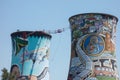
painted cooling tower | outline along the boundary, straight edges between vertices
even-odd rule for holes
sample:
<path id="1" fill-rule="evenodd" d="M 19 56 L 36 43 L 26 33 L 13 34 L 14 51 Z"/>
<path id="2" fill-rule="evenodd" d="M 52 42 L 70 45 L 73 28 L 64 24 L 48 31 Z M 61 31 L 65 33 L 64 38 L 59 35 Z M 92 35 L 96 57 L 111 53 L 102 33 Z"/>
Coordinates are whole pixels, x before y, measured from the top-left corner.
<path id="1" fill-rule="evenodd" d="M 68 80 L 119 80 L 118 77 L 117 67 L 116 62 L 115 47 L 116 29 L 116 25 L 118 21 L 118 19 L 114 16 L 108 14 L 94 13 L 87 13 L 83 14 L 80 14 L 73 16 L 69 18 L 71 29 L 72 43 L 71 58 L 70 65 L 69 69 Z"/>
<path id="2" fill-rule="evenodd" d="M 11 73 L 14 74 L 17 80 L 29 80 L 27 79 L 34 80 L 49 80 L 49 70 L 48 72 L 49 62 L 48 58 L 49 56 L 49 51 L 51 35 L 48 34 L 41 31 L 35 31 L 37 32 L 29 31 L 18 31 L 20 32 L 16 32 L 11 34 L 12 40 L 12 58 Z"/>

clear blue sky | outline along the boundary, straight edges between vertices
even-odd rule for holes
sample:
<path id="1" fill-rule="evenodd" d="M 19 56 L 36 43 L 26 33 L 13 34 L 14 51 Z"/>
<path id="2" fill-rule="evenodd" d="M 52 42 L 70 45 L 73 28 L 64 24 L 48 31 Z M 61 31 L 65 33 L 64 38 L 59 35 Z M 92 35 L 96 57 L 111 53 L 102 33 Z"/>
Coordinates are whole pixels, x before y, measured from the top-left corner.
<path id="1" fill-rule="evenodd" d="M 0 70 L 5 66 L 8 70 L 10 69 L 11 61 L 12 47 L 11 43 L 11 39 L 10 34 L 18 29 L 23 30 L 34 30 L 32 31 L 39 30 L 44 30 L 42 29 L 49 30 L 54 30 L 56 29 L 69 27 L 69 23 L 68 21 L 69 17 L 74 15 L 76 14 L 92 12 L 106 13 L 114 15 L 119 18 L 120 18 L 120 0 L 0 0 L 0 55 L 1 53 L 0 60 Z M 70 31 L 69 29 L 64 32 L 60 34 L 53 34 L 52 37 L 53 35 L 51 42 L 50 61 L 50 80 L 66 80 L 67 78 L 68 71 L 69 67 L 70 51 L 71 42 Z M 120 30 L 119 25 L 120 27 L 120 22 L 119 20 L 117 27 L 117 38 L 116 45 L 117 43 L 116 49 L 117 61 L 119 69 L 119 73 L 120 71 L 120 46 Z M 1 70 L 0 72 L 0 76 L 1 74 Z"/>

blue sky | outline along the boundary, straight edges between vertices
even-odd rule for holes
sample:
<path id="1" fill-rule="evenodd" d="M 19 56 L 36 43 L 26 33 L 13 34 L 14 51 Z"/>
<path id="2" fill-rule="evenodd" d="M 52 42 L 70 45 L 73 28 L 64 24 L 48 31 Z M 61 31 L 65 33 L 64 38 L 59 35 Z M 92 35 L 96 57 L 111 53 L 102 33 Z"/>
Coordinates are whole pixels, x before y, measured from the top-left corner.
<path id="1" fill-rule="evenodd" d="M 12 47 L 11 43 L 11 39 L 10 34 L 18 29 L 22 31 L 23 30 L 31 30 L 29 31 L 41 30 L 45 29 L 46 30 L 54 30 L 62 28 L 68 28 L 69 26 L 69 20 L 68 22 L 69 17 L 70 17 L 77 14 L 84 13 L 94 12 L 101 13 L 106 13 L 114 15 L 119 19 L 120 17 L 120 0 L 57 0 L 31 0 L 0 0 L 0 29 L 1 27 L 0 34 L 0 54 L 1 52 L 0 61 L 0 70 L 4 67 L 5 67 L 9 70 L 10 69 L 11 61 Z M 59 34 L 52 34 L 51 46 L 50 57 L 50 79 L 53 80 L 66 80 L 67 78 L 70 56 L 71 37 L 70 33 L 70 29 L 68 29 L 64 32 Z M 118 22 L 117 29 L 116 53 L 117 57 L 117 61 L 119 69 L 119 73 L 120 71 L 120 47 L 119 43 L 120 39 L 120 32 L 119 25 L 120 27 L 120 22 Z M 1 71 L 0 74 L 1 76 Z"/>

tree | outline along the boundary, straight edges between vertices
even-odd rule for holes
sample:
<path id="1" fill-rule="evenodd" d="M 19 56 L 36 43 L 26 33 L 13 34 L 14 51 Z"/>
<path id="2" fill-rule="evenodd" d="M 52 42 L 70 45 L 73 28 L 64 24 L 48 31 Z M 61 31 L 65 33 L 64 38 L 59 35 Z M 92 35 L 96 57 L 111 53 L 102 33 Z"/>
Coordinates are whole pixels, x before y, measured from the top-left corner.
<path id="1" fill-rule="evenodd" d="M 6 68 L 4 68 L 0 71 L 2 71 L 2 77 L 1 75 L 2 79 L 3 80 L 15 80 L 15 78 L 14 74 L 10 74 Z"/>
<path id="2" fill-rule="evenodd" d="M 8 80 L 9 74 L 6 68 L 3 68 L 2 71 L 2 77 L 1 75 L 2 79 L 3 80 Z"/>

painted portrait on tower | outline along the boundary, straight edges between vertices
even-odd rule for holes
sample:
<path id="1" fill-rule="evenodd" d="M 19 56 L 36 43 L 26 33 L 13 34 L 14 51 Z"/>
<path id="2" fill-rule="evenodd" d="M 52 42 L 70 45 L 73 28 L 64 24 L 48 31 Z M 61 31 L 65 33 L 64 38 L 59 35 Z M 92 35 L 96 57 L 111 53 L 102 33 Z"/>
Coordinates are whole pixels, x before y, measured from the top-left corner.
<path id="1" fill-rule="evenodd" d="M 104 41 L 102 37 L 95 34 L 90 34 L 92 35 L 87 36 L 84 41 L 83 45 L 83 49 L 86 53 L 87 55 L 96 56 L 101 54 L 105 47 L 105 45 Z"/>

